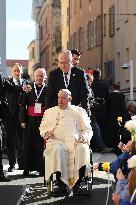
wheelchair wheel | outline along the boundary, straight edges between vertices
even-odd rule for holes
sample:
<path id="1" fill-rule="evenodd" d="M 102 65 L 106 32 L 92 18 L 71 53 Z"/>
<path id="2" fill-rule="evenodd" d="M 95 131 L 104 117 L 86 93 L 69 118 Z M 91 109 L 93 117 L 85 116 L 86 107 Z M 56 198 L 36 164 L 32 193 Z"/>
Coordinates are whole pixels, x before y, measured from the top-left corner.
<path id="1" fill-rule="evenodd" d="M 92 178 L 91 178 L 87 180 L 87 188 L 86 186 L 87 190 L 87 191 L 91 191 L 92 189 Z"/>

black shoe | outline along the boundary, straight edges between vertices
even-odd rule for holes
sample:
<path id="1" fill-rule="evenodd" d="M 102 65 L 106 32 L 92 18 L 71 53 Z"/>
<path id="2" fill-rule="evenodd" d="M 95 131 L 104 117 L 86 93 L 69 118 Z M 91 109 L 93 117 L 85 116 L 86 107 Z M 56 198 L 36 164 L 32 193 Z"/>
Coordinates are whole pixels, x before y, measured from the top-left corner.
<path id="1" fill-rule="evenodd" d="M 24 170 L 23 172 L 23 176 L 29 176 L 29 171 Z"/>
<path id="2" fill-rule="evenodd" d="M 0 175 L 0 182 L 7 182 L 11 181 L 11 179 L 3 175 Z"/>
<path id="3" fill-rule="evenodd" d="M 52 194 L 55 196 L 55 195 L 60 196 L 67 195 L 68 194 L 68 190 L 67 186 L 63 181 L 59 179 L 60 180 L 56 180 L 55 184 L 54 182 L 55 187 Z"/>
<path id="4" fill-rule="evenodd" d="M 80 180 L 79 178 L 73 187 L 73 193 L 76 194 L 74 193 L 78 194 L 83 193 L 82 186 L 82 185 L 80 184 L 85 183 L 81 177 Z"/>
<path id="5" fill-rule="evenodd" d="M 78 194 L 83 193 L 83 190 L 82 190 L 80 185 L 74 185 L 73 188 L 73 192 L 74 194 Z"/>
<path id="6" fill-rule="evenodd" d="M 8 172 L 13 172 L 14 169 L 15 171 L 15 166 L 13 165 L 8 168 Z"/>
<path id="7" fill-rule="evenodd" d="M 56 181 L 58 181 L 58 187 L 60 187 L 64 189 L 65 189 L 67 185 L 60 179 Z"/>
<path id="8" fill-rule="evenodd" d="M 59 196 L 63 196 L 68 194 L 68 190 L 65 188 L 66 189 L 59 187 L 55 187 L 57 188 L 54 188 L 52 195 L 53 196 L 54 195 L 55 197 L 55 195 Z"/>
<path id="9" fill-rule="evenodd" d="M 18 170 L 24 170 L 24 167 L 22 165 L 18 165 Z"/>

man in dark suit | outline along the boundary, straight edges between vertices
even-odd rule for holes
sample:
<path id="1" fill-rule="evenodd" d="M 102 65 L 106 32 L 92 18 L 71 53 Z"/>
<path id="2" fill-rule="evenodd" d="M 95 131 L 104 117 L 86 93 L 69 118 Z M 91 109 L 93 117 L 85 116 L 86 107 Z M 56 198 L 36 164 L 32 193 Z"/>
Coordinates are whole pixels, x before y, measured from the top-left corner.
<path id="1" fill-rule="evenodd" d="M 87 81 L 84 70 L 83 70 L 72 65 L 72 54 L 70 50 L 66 50 L 66 51 L 61 52 L 58 57 L 58 68 L 53 70 L 54 71 L 50 71 L 48 79 L 47 92 L 46 105 L 46 109 L 54 106 L 57 105 L 58 100 L 58 96 L 57 96 L 60 89 L 66 88 L 70 90 L 72 94 L 72 104 L 75 105 L 81 105 L 81 106 L 88 111 L 88 97 L 89 91 L 87 83 Z"/>
<path id="2" fill-rule="evenodd" d="M 105 130 L 107 118 L 107 103 L 109 96 L 109 89 L 105 82 L 101 79 L 101 73 L 100 69 L 94 69 L 93 72 L 93 81 L 91 85 L 91 87 L 93 91 L 95 99 L 99 99 L 99 101 L 103 101 L 103 103 L 99 103 L 99 106 L 95 106 L 93 110 L 95 115 L 98 126 L 99 126 L 102 138 L 106 145 L 106 135 Z M 108 149 L 111 150 L 113 149 Z"/>
<path id="3" fill-rule="evenodd" d="M 4 89 L 4 85 L 3 85 L 4 83 L 2 78 L 0 74 L 0 120 L 6 121 L 6 122 L 10 123 L 10 113 L 8 105 L 6 99 Z M 0 182 L 6 182 L 11 180 L 5 176 L 4 175 L 3 171 L 2 158 L 1 142 L 1 139 L 0 142 Z M 6 87 L 6 82 L 5 85 Z"/>
<path id="4" fill-rule="evenodd" d="M 6 95 L 11 114 L 11 122 L 7 124 L 7 148 L 8 152 L 9 166 L 8 170 L 9 172 L 13 171 L 14 168 L 15 170 L 16 158 L 16 154 L 15 152 L 17 147 L 17 157 L 18 167 L 19 169 L 23 169 L 23 129 L 20 124 L 19 119 L 19 112 L 20 108 L 19 101 L 20 95 L 22 91 L 22 89 L 23 79 L 21 79 L 22 69 L 22 65 L 18 63 L 15 63 L 12 67 L 12 78 L 8 80 L 14 85 L 14 90 L 11 92 L 10 92 L 6 90 Z"/>
<path id="5" fill-rule="evenodd" d="M 108 115 L 107 126 L 106 128 L 107 132 L 107 136 L 111 136 L 107 138 L 108 145 L 114 147 L 115 154 L 119 155 L 121 153 L 118 147 L 119 142 L 122 141 L 123 143 L 127 143 L 128 140 L 130 140 L 129 135 L 127 138 L 127 133 L 125 129 L 124 130 L 124 126 L 126 119 L 126 114 L 127 112 L 126 107 L 125 96 L 124 94 L 120 92 L 120 85 L 116 84 L 113 84 L 112 86 L 112 90 L 109 96 L 108 101 L 107 107 Z M 118 117 L 122 117 L 122 122 L 119 123 L 117 119 Z"/>

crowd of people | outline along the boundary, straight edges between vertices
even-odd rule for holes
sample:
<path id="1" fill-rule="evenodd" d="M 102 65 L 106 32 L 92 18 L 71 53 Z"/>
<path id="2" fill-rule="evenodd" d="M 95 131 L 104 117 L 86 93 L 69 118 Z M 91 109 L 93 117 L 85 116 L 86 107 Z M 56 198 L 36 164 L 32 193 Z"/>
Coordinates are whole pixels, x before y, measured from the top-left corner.
<path id="1" fill-rule="evenodd" d="M 88 163 L 89 157 L 89 146 L 93 151 L 97 151 L 102 153 L 113 152 L 120 156 L 122 150 L 118 149 L 118 144 L 122 144 L 122 148 L 131 138 L 131 133 L 124 128 L 126 121 L 130 120 L 136 113 L 136 101 L 131 101 L 126 104 L 124 94 L 121 93 L 119 85 L 115 84 L 112 85 L 112 90 L 109 89 L 108 84 L 101 77 L 101 73 L 100 69 L 93 69 L 92 75 L 86 75 L 84 69 L 78 67 L 79 62 L 81 55 L 79 51 L 75 49 L 60 52 L 58 56 L 58 68 L 49 72 L 48 79 L 44 68 L 37 68 L 34 72 L 34 80 L 24 77 L 22 71 L 22 65 L 16 62 L 12 67 L 12 77 L 7 79 L 0 77 L 0 116 L 6 131 L 6 144 L 9 163 L 8 172 L 14 171 L 16 162 L 18 165 L 18 169 L 23 170 L 24 177 L 28 176 L 33 171 L 38 171 L 40 176 L 43 176 L 45 171 L 45 179 L 48 180 L 52 172 L 57 172 L 57 177 L 60 183 L 60 187 L 63 187 L 63 192 L 71 180 L 74 189 L 78 189 L 82 178 L 85 174 L 85 168 Z M 11 180 L 3 175 L 2 157 L 2 153 L 0 149 L 0 181 Z M 113 197 L 113 201 L 117 204 L 121 205 L 120 199 L 118 191 Z M 124 179 L 120 169 L 117 173 L 117 180 Z M 52 163 L 49 167 L 49 161 L 52 156 Z M 135 167 L 131 166 L 133 175 Z M 121 117 L 122 120 L 119 122 L 117 117 Z M 45 163 L 43 156 L 45 148 Z M 58 157 L 56 162 L 56 156 Z"/>

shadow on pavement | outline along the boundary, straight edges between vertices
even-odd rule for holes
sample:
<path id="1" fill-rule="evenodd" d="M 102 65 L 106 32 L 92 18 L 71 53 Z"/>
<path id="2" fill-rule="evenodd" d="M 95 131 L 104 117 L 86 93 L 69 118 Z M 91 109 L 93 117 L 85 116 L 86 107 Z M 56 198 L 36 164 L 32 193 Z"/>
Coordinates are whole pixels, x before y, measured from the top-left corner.
<path id="1" fill-rule="evenodd" d="M 23 186 L 19 185 L 0 185 L 0 204 L 3 205 L 16 205 L 20 199 L 20 198 L 24 191 L 26 187 L 27 186 L 21 185 Z"/>
<path id="2" fill-rule="evenodd" d="M 22 201 L 22 205 L 34 204 L 41 205 L 39 204 L 48 205 L 46 204 L 55 205 L 81 205 L 85 204 L 90 205 L 88 204 L 97 205 L 101 205 L 106 204 L 107 197 L 108 191 L 108 186 L 109 188 L 109 196 L 107 205 L 113 205 L 111 198 L 112 192 L 113 192 L 110 184 L 108 184 L 108 180 L 103 179 L 99 178 L 94 178 L 94 183 L 91 196 L 85 196 L 87 195 L 82 196 L 78 195 L 79 196 L 61 197 L 53 197 L 49 198 L 47 194 L 46 189 L 42 183 L 30 185 L 31 186 L 30 188 L 25 194 Z"/>

